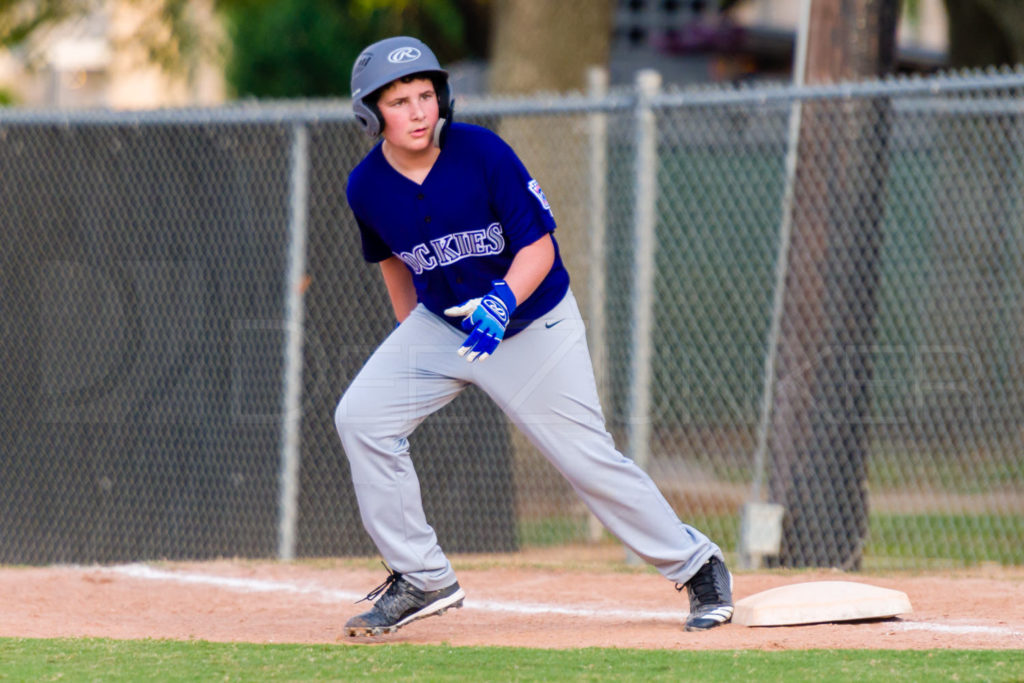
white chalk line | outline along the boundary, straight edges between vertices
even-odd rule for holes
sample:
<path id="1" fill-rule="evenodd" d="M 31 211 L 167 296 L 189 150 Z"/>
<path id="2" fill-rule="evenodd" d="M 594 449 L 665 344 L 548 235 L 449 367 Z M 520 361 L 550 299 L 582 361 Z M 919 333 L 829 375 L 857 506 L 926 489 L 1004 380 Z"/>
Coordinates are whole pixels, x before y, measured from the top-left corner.
<path id="1" fill-rule="evenodd" d="M 905 621 L 896 625 L 896 629 L 906 631 L 915 630 L 957 635 L 976 635 L 1010 637 L 1024 638 L 1024 632 L 1008 627 L 990 626 L 963 624 L 953 624 L 929 622 L 921 622 Z"/>
<path id="2" fill-rule="evenodd" d="M 161 570 L 145 564 L 137 563 L 101 568 L 101 570 L 135 579 L 217 587 L 241 593 L 278 593 L 308 596 L 330 603 L 352 603 L 364 597 L 362 593 L 328 588 L 314 584 L 258 579 L 231 577 L 191 572 Z M 688 613 L 684 610 L 631 610 L 576 607 L 553 604 L 513 602 L 474 599 L 466 602 L 465 609 L 522 615 L 540 615 L 545 614 L 580 617 L 591 619 L 664 621 L 682 622 Z M 1024 638 L 1024 632 L 1009 627 L 910 621 L 904 620 L 894 625 L 895 630 L 909 631 L 913 630 L 955 635 L 974 635 Z"/>
<path id="3" fill-rule="evenodd" d="M 137 579 L 219 587 L 237 592 L 258 593 L 279 593 L 301 595 L 317 598 L 324 602 L 352 603 L 363 598 L 366 594 L 326 588 L 312 584 L 230 577 L 196 573 L 161 570 L 142 564 L 129 564 L 110 567 L 101 570 Z M 619 620 L 656 620 L 682 622 L 688 613 L 685 609 L 670 611 L 632 610 L 573 607 L 539 603 L 509 602 L 473 599 L 466 602 L 463 608 L 490 612 L 529 615 L 547 614 Z"/>

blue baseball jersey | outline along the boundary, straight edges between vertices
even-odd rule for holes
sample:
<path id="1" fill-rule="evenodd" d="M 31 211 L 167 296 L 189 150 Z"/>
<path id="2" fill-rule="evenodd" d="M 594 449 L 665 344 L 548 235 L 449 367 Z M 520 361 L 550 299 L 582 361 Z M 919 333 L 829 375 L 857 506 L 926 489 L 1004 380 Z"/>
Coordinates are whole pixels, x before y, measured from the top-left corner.
<path id="1" fill-rule="evenodd" d="M 445 309 L 490 292 L 492 280 L 504 278 L 518 250 L 555 231 L 556 225 L 545 195 L 510 146 L 494 133 L 481 127 L 463 123 L 452 123 L 444 146 L 424 182 L 417 185 L 389 165 L 378 143 L 350 173 L 346 193 L 360 230 L 364 258 L 374 264 L 396 255 L 411 270 L 418 300 L 429 310 L 459 329 L 461 319 L 444 316 Z M 555 261 L 550 271 L 532 295 L 516 307 L 505 336 L 511 336 L 555 307 L 567 293 L 569 278 L 555 242 Z"/>

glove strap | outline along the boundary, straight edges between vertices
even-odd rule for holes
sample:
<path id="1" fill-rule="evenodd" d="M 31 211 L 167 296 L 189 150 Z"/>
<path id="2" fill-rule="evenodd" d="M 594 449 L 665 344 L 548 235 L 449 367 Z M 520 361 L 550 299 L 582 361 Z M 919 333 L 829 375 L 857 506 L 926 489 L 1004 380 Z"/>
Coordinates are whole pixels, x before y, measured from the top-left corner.
<path id="1" fill-rule="evenodd" d="M 517 305 L 516 297 L 511 289 L 504 280 L 494 280 L 492 283 L 492 293 L 500 299 L 505 305 L 508 311 L 509 315 L 516 309 Z"/>

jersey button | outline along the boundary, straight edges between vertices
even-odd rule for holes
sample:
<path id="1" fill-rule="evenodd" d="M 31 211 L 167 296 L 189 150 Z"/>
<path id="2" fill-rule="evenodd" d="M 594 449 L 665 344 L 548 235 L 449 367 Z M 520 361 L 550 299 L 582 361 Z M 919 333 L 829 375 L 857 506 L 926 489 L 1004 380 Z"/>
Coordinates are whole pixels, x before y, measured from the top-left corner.
<path id="1" fill-rule="evenodd" d="M 419 200 L 423 200 L 425 197 L 423 193 L 419 193 L 418 195 L 417 193 L 417 199 Z"/>
<path id="2" fill-rule="evenodd" d="M 430 223 L 431 221 L 431 216 L 427 215 L 424 220 L 425 220 L 426 223 Z"/>

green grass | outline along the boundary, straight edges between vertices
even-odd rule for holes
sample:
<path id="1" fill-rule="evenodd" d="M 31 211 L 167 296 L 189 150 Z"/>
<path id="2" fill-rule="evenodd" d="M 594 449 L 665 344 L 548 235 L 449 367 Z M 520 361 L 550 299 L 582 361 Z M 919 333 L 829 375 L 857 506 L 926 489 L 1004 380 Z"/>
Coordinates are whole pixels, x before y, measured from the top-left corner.
<path id="1" fill-rule="evenodd" d="M 584 539 L 587 529 L 586 520 L 579 516 L 552 516 L 538 519 L 522 519 L 518 520 L 517 535 L 520 546 L 527 547 L 544 547 L 562 545 Z"/>
<path id="2" fill-rule="evenodd" d="M 994 563 L 1009 566 L 1024 565 L 1024 546 L 1019 542 L 1024 536 L 1024 517 L 1017 515 L 929 513 L 900 515 L 875 512 L 869 516 L 869 537 L 864 554 L 864 568 L 941 568 L 974 566 L 983 563 Z M 547 547 L 584 541 L 586 533 L 586 521 L 576 517 L 553 517 L 537 520 L 519 520 L 519 539 L 522 547 Z M 678 510 L 685 522 L 707 534 L 728 553 L 738 547 L 740 522 L 739 514 L 729 515 L 687 514 L 685 510 Z"/>
<path id="3" fill-rule="evenodd" d="M 648 681 L 652 680 L 863 681 L 1024 681 L 1024 654 L 1020 651 L 865 651 L 817 650 L 784 652 L 599 649 L 562 650 L 398 645 L 270 645 L 152 640 L 122 641 L 102 639 L 0 639 L 0 680 L 210 681 L 347 680 L 627 680 Z"/>
<path id="4" fill-rule="evenodd" d="M 878 560 L 904 560 L 908 566 L 950 565 L 966 566 L 989 562 L 1011 566 L 1024 564 L 1024 548 L 1019 541 L 1024 535 L 1024 516 L 986 514 L 972 515 L 930 514 L 907 515 L 873 514 L 870 518 L 870 538 L 864 556 Z"/>
<path id="5" fill-rule="evenodd" d="M 874 512 L 869 515 L 869 537 L 864 552 L 865 568 L 892 568 L 967 567 L 989 562 L 1009 566 L 1024 565 L 1024 546 L 1019 542 L 1024 536 L 1024 517 L 1012 515 L 935 513 L 899 515 Z M 738 515 L 695 515 L 685 518 L 686 522 L 705 532 L 727 551 L 738 547 L 740 520 Z"/>

